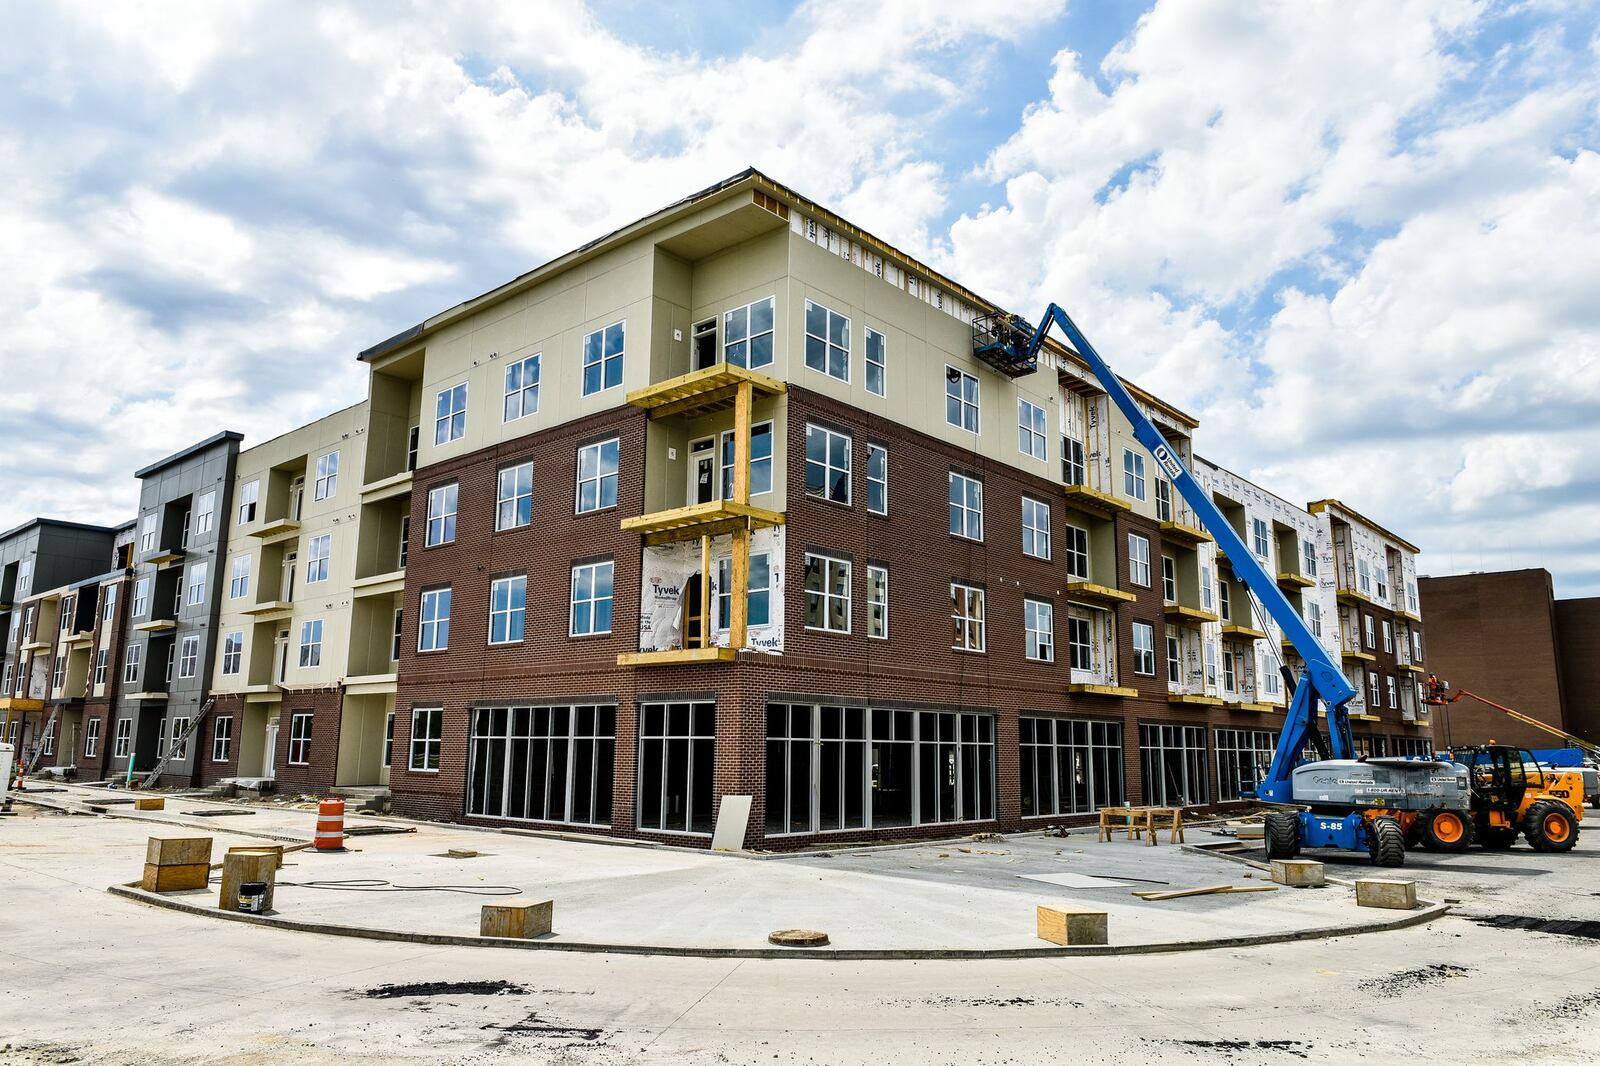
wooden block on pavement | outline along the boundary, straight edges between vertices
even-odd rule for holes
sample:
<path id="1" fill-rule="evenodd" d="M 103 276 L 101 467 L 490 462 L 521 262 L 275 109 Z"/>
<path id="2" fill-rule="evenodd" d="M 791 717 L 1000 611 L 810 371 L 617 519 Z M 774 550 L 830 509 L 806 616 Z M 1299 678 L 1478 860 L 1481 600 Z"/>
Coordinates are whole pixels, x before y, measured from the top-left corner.
<path id="1" fill-rule="evenodd" d="M 240 845 L 229 847 L 226 854 L 256 854 L 261 853 L 272 854 L 275 859 L 275 868 L 281 869 L 283 865 L 284 844 L 264 844 L 262 845 Z"/>
<path id="2" fill-rule="evenodd" d="M 145 863 L 142 886 L 147 892 L 169 892 L 204 888 L 208 885 L 210 869 L 209 863 L 203 862 L 198 864 L 161 866 L 149 863 Z"/>
<path id="3" fill-rule="evenodd" d="M 213 842 L 210 836 L 161 834 L 149 836 L 147 844 L 146 864 L 159 866 L 180 866 L 210 863 Z"/>
<path id="4" fill-rule="evenodd" d="M 149 811 L 164 810 L 165 804 L 164 797 L 155 796 L 135 797 L 134 804 L 134 809 L 140 811 Z"/>
<path id="5" fill-rule="evenodd" d="M 1325 885 L 1324 865 L 1314 860 L 1304 859 L 1275 859 L 1271 861 L 1272 881 L 1290 887 L 1321 887 Z"/>
<path id="6" fill-rule="evenodd" d="M 480 936 L 528 939 L 551 932 L 553 924 L 553 900 L 537 900 L 517 898 L 500 903 L 484 904 L 481 909 L 480 924 Z"/>
<path id="7" fill-rule="evenodd" d="M 1357 906 L 1412 910 L 1417 906 L 1415 882 L 1408 880 L 1368 878 L 1355 880 Z"/>
<path id="8" fill-rule="evenodd" d="M 240 852 L 231 849 L 224 857 L 218 908 L 223 910 L 238 911 L 240 887 L 242 883 L 255 881 L 266 882 L 264 910 L 272 911 L 278 857 L 269 851 Z"/>
<path id="9" fill-rule="evenodd" d="M 1107 913 L 1067 907 L 1052 907 L 1041 905 L 1036 908 L 1037 936 L 1041 939 L 1063 946 L 1094 945 L 1104 945 L 1108 943 Z"/>

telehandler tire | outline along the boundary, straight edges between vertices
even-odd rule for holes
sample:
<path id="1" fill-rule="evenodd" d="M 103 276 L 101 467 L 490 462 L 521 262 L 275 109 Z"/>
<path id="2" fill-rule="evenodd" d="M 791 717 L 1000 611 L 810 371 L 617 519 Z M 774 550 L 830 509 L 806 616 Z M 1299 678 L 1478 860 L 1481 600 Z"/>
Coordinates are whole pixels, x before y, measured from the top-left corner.
<path id="1" fill-rule="evenodd" d="M 1468 818 L 1459 812 L 1441 809 L 1419 819 L 1422 845 L 1426 850 L 1447 853 L 1465 852 L 1472 842 L 1474 825 Z"/>
<path id="2" fill-rule="evenodd" d="M 1541 852 L 1567 852 L 1575 846 L 1579 833 L 1578 823 L 1566 805 L 1553 801 L 1540 801 L 1533 804 L 1528 810 L 1523 823 L 1523 832 L 1534 849 Z"/>
<path id="3" fill-rule="evenodd" d="M 1368 825 L 1369 845 L 1369 853 L 1375 865 L 1394 867 L 1404 866 L 1405 857 L 1404 833 L 1396 820 L 1386 817 L 1374 818 Z"/>

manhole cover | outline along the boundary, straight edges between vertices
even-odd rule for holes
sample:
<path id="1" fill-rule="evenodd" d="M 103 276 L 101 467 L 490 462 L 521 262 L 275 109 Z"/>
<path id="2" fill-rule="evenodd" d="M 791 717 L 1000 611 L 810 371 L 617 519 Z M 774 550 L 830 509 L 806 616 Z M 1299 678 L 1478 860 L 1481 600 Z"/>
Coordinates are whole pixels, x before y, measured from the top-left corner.
<path id="1" fill-rule="evenodd" d="M 829 939 L 826 933 L 820 931 L 803 929 L 787 929 L 771 932 L 768 937 L 770 943 L 780 946 L 811 947 L 823 946 L 829 943 Z"/>

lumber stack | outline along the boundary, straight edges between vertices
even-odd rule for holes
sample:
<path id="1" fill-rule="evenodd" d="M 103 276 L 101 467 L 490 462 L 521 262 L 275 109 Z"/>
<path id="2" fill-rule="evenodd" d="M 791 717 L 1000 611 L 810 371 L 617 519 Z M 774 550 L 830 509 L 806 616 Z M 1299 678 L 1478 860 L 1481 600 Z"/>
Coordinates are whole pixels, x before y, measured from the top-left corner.
<path id="1" fill-rule="evenodd" d="M 207 836 L 179 835 L 156 835 L 148 837 L 146 857 L 141 885 L 148 892 L 168 892 L 206 888 L 209 878 L 212 838 Z"/>

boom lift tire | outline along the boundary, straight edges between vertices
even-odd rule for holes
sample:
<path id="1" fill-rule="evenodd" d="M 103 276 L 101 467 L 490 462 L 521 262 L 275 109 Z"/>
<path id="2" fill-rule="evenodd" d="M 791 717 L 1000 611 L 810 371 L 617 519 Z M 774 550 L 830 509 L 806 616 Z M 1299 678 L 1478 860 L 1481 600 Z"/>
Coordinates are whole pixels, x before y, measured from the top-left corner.
<path id="1" fill-rule="evenodd" d="M 1563 852 L 1571 850 L 1576 844 L 1579 831 L 1578 824 L 1568 808 L 1554 801 L 1541 801 L 1533 804 L 1528 810 L 1523 823 L 1523 832 L 1533 849 L 1543 852 Z"/>
<path id="2" fill-rule="evenodd" d="M 1518 830 L 1513 827 L 1491 826 L 1483 828 L 1477 835 L 1477 840 L 1485 849 L 1494 850 L 1505 850 L 1511 848 L 1516 842 L 1518 835 Z"/>
<path id="3" fill-rule="evenodd" d="M 1298 815 L 1289 812 L 1275 811 L 1265 815 L 1264 836 L 1267 856 L 1268 860 L 1294 858 L 1299 854 L 1300 848 L 1299 842 Z"/>
<path id="4" fill-rule="evenodd" d="M 1459 812 L 1447 810 L 1439 810 L 1419 819 L 1422 846 L 1427 850 L 1448 853 L 1458 853 L 1467 850 L 1473 839 L 1473 823 Z"/>
<path id="5" fill-rule="evenodd" d="M 1404 866 L 1405 854 L 1404 833 L 1397 821 L 1387 817 L 1377 817 L 1368 824 L 1369 852 L 1374 865 L 1396 867 Z"/>

